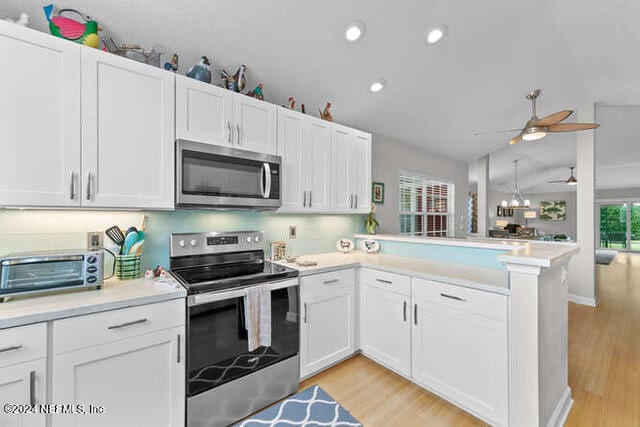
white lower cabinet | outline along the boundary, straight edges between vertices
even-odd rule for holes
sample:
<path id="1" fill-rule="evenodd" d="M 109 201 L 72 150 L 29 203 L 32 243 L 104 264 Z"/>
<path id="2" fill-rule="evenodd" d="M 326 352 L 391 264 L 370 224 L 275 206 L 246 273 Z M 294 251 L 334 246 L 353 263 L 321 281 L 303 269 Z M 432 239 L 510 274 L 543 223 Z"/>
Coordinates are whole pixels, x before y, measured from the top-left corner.
<path id="1" fill-rule="evenodd" d="M 359 312 L 360 348 L 364 354 L 380 362 L 386 366 L 406 376 L 411 376 L 411 300 L 409 295 L 401 294 L 401 286 L 394 286 L 393 279 L 389 278 L 372 278 L 362 270 L 360 283 Z M 397 276 L 400 278 L 409 281 L 409 277 Z"/>
<path id="2" fill-rule="evenodd" d="M 11 408 L 11 405 L 32 405 L 45 403 L 46 395 L 46 358 L 41 358 L 36 360 L 6 367 L 0 368 L 0 403 Z M 46 422 L 44 414 L 27 414 L 13 413 L 7 412 L 4 408 L 0 410 L 0 426 L 7 427 L 44 427 Z"/>
<path id="3" fill-rule="evenodd" d="M 306 377 L 354 353 L 356 349 L 355 342 L 355 270 L 350 269 L 304 277 L 300 279 L 302 312 L 300 351 L 300 377 Z"/>
<path id="4" fill-rule="evenodd" d="M 412 285 L 413 320 L 412 331 L 412 375 L 413 380 L 439 395 L 494 425 L 508 425 L 508 357 L 507 324 L 500 307 L 497 312 L 491 309 L 503 306 L 506 314 L 506 297 L 440 283 L 414 278 Z"/>

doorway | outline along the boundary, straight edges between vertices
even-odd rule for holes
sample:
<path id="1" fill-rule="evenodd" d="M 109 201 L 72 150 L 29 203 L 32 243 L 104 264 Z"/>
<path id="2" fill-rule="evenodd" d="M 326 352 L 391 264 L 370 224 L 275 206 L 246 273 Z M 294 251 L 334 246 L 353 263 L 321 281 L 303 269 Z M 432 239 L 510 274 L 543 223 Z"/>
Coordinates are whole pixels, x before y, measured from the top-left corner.
<path id="1" fill-rule="evenodd" d="M 618 251 L 629 252 L 640 252 L 640 202 L 623 202 L 619 203 L 612 203 L 600 204 L 599 209 L 600 226 L 599 239 L 599 248 L 613 249 Z"/>

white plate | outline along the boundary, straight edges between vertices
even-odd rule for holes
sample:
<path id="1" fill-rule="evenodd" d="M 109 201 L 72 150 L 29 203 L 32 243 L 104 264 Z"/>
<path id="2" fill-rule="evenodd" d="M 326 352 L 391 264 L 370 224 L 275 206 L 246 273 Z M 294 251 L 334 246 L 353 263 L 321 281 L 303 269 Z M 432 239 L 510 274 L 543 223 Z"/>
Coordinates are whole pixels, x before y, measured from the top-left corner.
<path id="1" fill-rule="evenodd" d="M 355 245 L 352 239 L 341 239 L 336 243 L 336 248 L 340 251 L 344 253 L 348 253 L 352 251 L 354 249 Z"/>
<path id="2" fill-rule="evenodd" d="M 361 249 L 366 253 L 375 253 L 379 252 L 380 248 L 380 244 L 378 241 L 371 239 L 363 239 L 361 243 Z"/>

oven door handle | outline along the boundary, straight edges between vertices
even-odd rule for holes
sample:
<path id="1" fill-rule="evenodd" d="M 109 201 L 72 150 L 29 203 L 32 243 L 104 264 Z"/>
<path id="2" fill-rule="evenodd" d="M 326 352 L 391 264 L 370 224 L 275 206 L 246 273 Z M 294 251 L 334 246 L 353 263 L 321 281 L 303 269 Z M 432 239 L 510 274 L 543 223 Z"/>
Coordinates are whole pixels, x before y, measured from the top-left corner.
<path id="1" fill-rule="evenodd" d="M 215 292 L 192 295 L 188 296 L 188 307 L 206 304 L 207 303 L 231 299 L 243 297 L 247 295 L 247 288 L 241 288 L 241 289 L 219 292 Z M 295 279 L 290 279 L 269 283 L 272 291 L 299 285 L 297 278 Z M 260 283 L 255 286 L 261 285 Z"/>

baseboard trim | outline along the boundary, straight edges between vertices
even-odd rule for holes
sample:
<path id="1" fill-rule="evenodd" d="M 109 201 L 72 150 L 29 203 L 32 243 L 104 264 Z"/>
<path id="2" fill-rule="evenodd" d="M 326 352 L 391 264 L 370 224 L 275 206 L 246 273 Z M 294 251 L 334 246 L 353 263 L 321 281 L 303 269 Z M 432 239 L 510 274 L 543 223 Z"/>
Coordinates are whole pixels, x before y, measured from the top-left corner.
<path id="1" fill-rule="evenodd" d="M 591 298 L 579 296 L 574 294 L 569 294 L 568 297 L 569 301 L 579 304 L 584 305 L 595 307 L 596 307 L 597 304 L 595 298 Z"/>
<path id="2" fill-rule="evenodd" d="M 555 408 L 551 415 L 547 424 L 547 427 L 562 427 L 566 421 L 573 404 L 573 400 L 571 394 L 571 389 L 567 386 L 563 392 Z"/>

